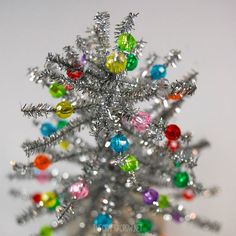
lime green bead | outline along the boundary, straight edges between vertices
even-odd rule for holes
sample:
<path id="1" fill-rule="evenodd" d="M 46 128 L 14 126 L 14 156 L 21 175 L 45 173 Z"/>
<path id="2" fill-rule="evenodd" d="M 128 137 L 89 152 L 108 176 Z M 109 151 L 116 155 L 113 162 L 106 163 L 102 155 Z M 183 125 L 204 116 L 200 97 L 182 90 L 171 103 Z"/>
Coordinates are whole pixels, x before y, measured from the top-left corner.
<path id="1" fill-rule="evenodd" d="M 53 234 L 53 229 L 49 226 L 44 226 L 40 229 L 39 236 L 52 236 Z"/>
<path id="2" fill-rule="evenodd" d="M 159 208 L 163 209 L 169 207 L 170 205 L 169 201 L 168 196 L 164 195 L 160 195 L 158 200 Z"/>
<path id="3" fill-rule="evenodd" d="M 118 38 L 117 41 L 117 45 L 120 51 L 131 52 L 136 46 L 136 40 L 132 35 L 128 33 L 123 33 L 125 34 L 121 34 Z"/>
<path id="4" fill-rule="evenodd" d="M 120 53 L 114 52 L 107 56 L 105 65 L 106 67 L 111 73 L 118 74 L 124 71 L 126 67 L 127 61 L 127 60 L 124 54 L 122 53 Z"/>
<path id="5" fill-rule="evenodd" d="M 128 71 L 132 71 L 133 70 L 137 67 L 138 63 L 138 60 L 136 56 L 132 54 L 129 54 L 127 57 L 127 64 L 126 68 Z"/>
<path id="6" fill-rule="evenodd" d="M 57 98 L 59 98 L 65 95 L 66 91 L 67 90 L 65 90 L 63 85 L 56 83 L 54 83 L 50 85 L 49 89 L 49 93 L 50 93 L 52 97 Z"/>
<path id="7" fill-rule="evenodd" d="M 57 124 L 57 128 L 58 130 L 63 129 L 67 124 L 68 126 L 68 121 L 64 120 L 59 120 Z"/>
<path id="8" fill-rule="evenodd" d="M 139 233 L 147 233 L 151 231 L 153 226 L 152 222 L 148 219 L 138 219 L 136 222 L 136 228 Z"/>
<path id="9" fill-rule="evenodd" d="M 63 101 L 59 103 L 58 103 L 56 107 L 56 114 L 59 118 L 64 119 L 65 119 L 69 117 L 73 114 L 74 110 L 73 106 L 67 101 Z"/>
<path id="10" fill-rule="evenodd" d="M 183 171 L 179 171 L 181 172 L 177 172 L 173 177 L 173 182 L 176 187 L 181 188 L 185 188 L 188 184 L 189 180 L 189 176 L 187 172 Z"/>
<path id="11" fill-rule="evenodd" d="M 134 155 L 128 155 L 124 161 L 124 164 L 120 166 L 121 170 L 123 170 L 125 172 L 129 172 L 137 170 L 139 166 L 139 162 Z"/>
<path id="12" fill-rule="evenodd" d="M 46 192 L 42 194 L 41 199 L 45 208 L 52 208 L 56 205 L 57 201 L 57 197 L 55 193 L 53 192 Z"/>

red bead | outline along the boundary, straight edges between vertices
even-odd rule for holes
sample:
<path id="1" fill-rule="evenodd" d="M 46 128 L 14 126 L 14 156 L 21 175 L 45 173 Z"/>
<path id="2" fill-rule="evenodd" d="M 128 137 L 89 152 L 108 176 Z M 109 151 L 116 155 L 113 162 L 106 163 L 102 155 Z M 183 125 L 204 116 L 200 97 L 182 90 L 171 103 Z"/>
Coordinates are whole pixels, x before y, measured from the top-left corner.
<path id="1" fill-rule="evenodd" d="M 82 78 L 83 72 L 79 70 L 69 70 L 68 68 L 67 73 L 67 75 L 70 79 L 75 80 L 79 79 L 81 76 Z"/>
<path id="2" fill-rule="evenodd" d="M 41 200 L 41 194 L 40 193 L 36 193 L 32 195 L 32 199 L 33 203 L 38 204 Z"/>
<path id="3" fill-rule="evenodd" d="M 193 200 L 195 196 L 195 194 L 192 189 L 185 189 L 182 193 L 182 198 L 189 201 Z"/>
<path id="4" fill-rule="evenodd" d="M 35 158 L 34 163 L 34 167 L 40 170 L 44 170 L 48 168 L 48 167 L 51 163 L 51 161 L 47 155 L 43 154 L 38 154 Z"/>
<path id="5" fill-rule="evenodd" d="M 167 145 L 168 149 L 173 152 L 175 152 L 180 146 L 179 142 L 175 140 L 168 140 Z"/>
<path id="6" fill-rule="evenodd" d="M 73 86 L 71 85 L 66 85 L 64 86 L 65 90 L 69 91 L 73 89 Z"/>
<path id="7" fill-rule="evenodd" d="M 175 124 L 171 124 L 167 126 L 165 131 L 165 135 L 168 140 L 176 140 L 181 136 L 181 132 L 180 128 L 176 125 Z"/>

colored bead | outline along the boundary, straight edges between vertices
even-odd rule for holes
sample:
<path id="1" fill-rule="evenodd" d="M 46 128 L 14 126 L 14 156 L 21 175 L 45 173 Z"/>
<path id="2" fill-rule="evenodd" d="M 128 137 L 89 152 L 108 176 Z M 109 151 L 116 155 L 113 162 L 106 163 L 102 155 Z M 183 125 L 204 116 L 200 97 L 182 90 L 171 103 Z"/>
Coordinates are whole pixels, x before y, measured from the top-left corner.
<path id="1" fill-rule="evenodd" d="M 136 40 L 132 35 L 128 33 L 123 33 L 125 34 L 121 34 L 118 38 L 117 41 L 117 45 L 120 51 L 131 52 L 136 46 Z"/>
<path id="2" fill-rule="evenodd" d="M 83 54 L 80 59 L 80 61 L 81 65 L 85 65 L 86 63 L 86 56 L 87 55 Z"/>
<path id="3" fill-rule="evenodd" d="M 158 192 L 156 190 L 150 188 L 144 192 L 143 193 L 143 200 L 145 204 L 149 205 L 154 204 L 152 203 L 158 200 L 159 193 L 158 195 Z"/>
<path id="4" fill-rule="evenodd" d="M 59 118 L 64 119 L 65 119 L 69 117 L 73 114 L 74 110 L 73 106 L 67 101 L 63 101 L 59 103 L 58 103 L 56 107 L 56 114 Z"/>
<path id="5" fill-rule="evenodd" d="M 46 122 L 42 124 L 40 128 L 40 131 L 43 136 L 47 137 L 51 135 L 56 132 L 56 128 L 50 123 Z"/>
<path id="6" fill-rule="evenodd" d="M 181 132 L 180 128 L 176 125 L 175 124 L 171 124 L 167 126 L 165 130 L 165 135 L 168 140 L 176 140 L 181 136 Z"/>
<path id="7" fill-rule="evenodd" d="M 168 208 L 170 205 L 168 196 L 164 195 L 160 195 L 158 201 L 159 208 L 164 209 L 164 208 Z"/>
<path id="8" fill-rule="evenodd" d="M 125 172 L 129 172 L 137 170 L 139 166 L 139 162 L 134 155 L 128 155 L 124 161 L 124 163 L 120 166 L 121 170 L 123 170 Z"/>
<path id="9" fill-rule="evenodd" d="M 97 228 L 108 229 L 112 223 L 112 219 L 109 215 L 104 213 L 100 213 L 94 220 L 93 222 L 96 226 Z"/>
<path id="10" fill-rule="evenodd" d="M 114 53 L 112 53 L 106 57 L 105 67 L 109 70 L 109 72 L 116 74 L 118 74 L 124 71 L 126 67 L 127 61 L 127 60 L 124 54 L 122 53 L 112 52 Z"/>
<path id="11" fill-rule="evenodd" d="M 64 120 L 59 120 L 57 124 L 57 130 L 63 129 L 67 124 L 68 126 L 68 121 Z"/>
<path id="12" fill-rule="evenodd" d="M 69 91 L 73 89 L 73 86 L 68 84 L 64 86 L 65 90 L 68 91 Z"/>
<path id="13" fill-rule="evenodd" d="M 36 204 L 40 203 L 41 199 L 41 194 L 40 193 L 36 193 L 32 195 L 32 202 Z"/>
<path id="14" fill-rule="evenodd" d="M 168 149 L 173 152 L 175 152 L 180 146 L 179 142 L 175 140 L 168 140 L 167 145 Z"/>
<path id="15" fill-rule="evenodd" d="M 83 71 L 79 70 L 72 70 L 68 69 L 67 72 L 66 71 L 68 77 L 73 80 L 76 80 L 82 77 L 83 75 Z"/>
<path id="16" fill-rule="evenodd" d="M 72 198 L 77 200 L 82 199 L 88 196 L 89 192 L 89 189 L 87 184 L 83 181 L 79 181 L 73 184 L 69 187 L 69 193 L 71 194 Z"/>
<path id="17" fill-rule="evenodd" d="M 49 88 L 49 91 L 52 97 L 57 98 L 59 98 L 65 95 L 66 91 L 63 85 L 56 83 L 52 84 L 51 84 Z"/>
<path id="18" fill-rule="evenodd" d="M 39 154 L 35 157 L 34 162 L 34 167 L 40 170 L 44 170 L 48 168 L 48 167 L 51 163 L 51 161 L 47 155 L 43 154 Z"/>
<path id="19" fill-rule="evenodd" d="M 183 222 L 184 219 L 183 218 L 182 214 L 179 212 L 175 211 L 171 213 L 172 219 L 175 223 L 179 223 Z"/>
<path id="20" fill-rule="evenodd" d="M 177 101 L 181 99 L 182 99 L 183 95 L 181 94 L 170 94 L 169 96 L 168 94 L 168 99 L 171 100 Z"/>
<path id="21" fill-rule="evenodd" d="M 43 184 L 49 181 L 50 179 L 50 174 L 46 171 L 42 171 L 35 169 L 36 180 L 40 183 Z"/>
<path id="22" fill-rule="evenodd" d="M 181 188 L 185 188 L 188 184 L 189 180 L 189 176 L 187 172 L 184 171 L 180 172 L 182 171 L 178 172 L 173 176 L 173 182 L 176 187 Z"/>
<path id="23" fill-rule="evenodd" d="M 39 236 L 52 236 L 53 234 L 53 229 L 49 226 L 44 226 L 40 229 Z"/>
<path id="24" fill-rule="evenodd" d="M 148 126 L 151 122 L 151 117 L 149 113 L 145 112 L 139 112 L 132 118 L 131 122 L 134 127 L 135 130 L 139 132 L 144 131 Z"/>
<path id="25" fill-rule="evenodd" d="M 195 198 L 195 194 L 193 190 L 191 189 L 185 189 L 182 193 L 182 198 L 185 200 L 190 201 L 194 199 Z"/>
<path id="26" fill-rule="evenodd" d="M 153 80 L 158 80 L 164 78 L 165 78 L 166 74 L 166 67 L 163 65 L 154 65 L 151 69 L 150 75 Z"/>
<path id="27" fill-rule="evenodd" d="M 127 57 L 127 63 L 126 68 L 128 71 L 132 71 L 136 68 L 138 64 L 138 60 L 136 56 L 132 54 L 129 54 Z"/>
<path id="28" fill-rule="evenodd" d="M 177 161 L 175 162 L 174 163 L 174 164 L 176 168 L 180 168 L 182 163 Z"/>
<path id="29" fill-rule="evenodd" d="M 60 148 L 64 150 L 67 150 L 70 144 L 67 140 L 61 140 L 59 143 Z"/>
<path id="30" fill-rule="evenodd" d="M 55 210 L 59 205 L 60 207 L 60 201 L 58 197 L 57 196 L 55 203 L 52 207 L 48 207 L 48 210 L 52 211 L 56 211 Z"/>
<path id="31" fill-rule="evenodd" d="M 151 231 L 153 226 L 151 221 L 149 219 L 145 219 L 141 218 L 143 219 L 138 219 L 136 222 L 136 228 L 139 233 L 147 233 Z"/>
<path id="32" fill-rule="evenodd" d="M 43 193 L 41 197 L 43 204 L 45 208 L 51 208 L 55 206 L 57 202 L 57 197 L 55 193 L 53 192 L 45 192 L 47 193 Z"/>
<path id="33" fill-rule="evenodd" d="M 111 139 L 111 141 L 110 148 L 114 151 L 118 153 L 122 153 L 126 151 L 127 149 L 128 151 L 129 143 L 126 137 L 127 136 L 125 136 L 121 134 L 118 134 L 114 136 Z"/>

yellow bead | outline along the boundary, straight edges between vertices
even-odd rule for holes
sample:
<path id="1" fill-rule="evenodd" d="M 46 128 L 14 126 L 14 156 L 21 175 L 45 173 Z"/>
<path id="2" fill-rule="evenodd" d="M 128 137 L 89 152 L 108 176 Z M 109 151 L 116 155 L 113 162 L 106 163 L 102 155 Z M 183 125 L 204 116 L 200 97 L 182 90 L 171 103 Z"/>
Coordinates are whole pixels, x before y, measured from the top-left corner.
<path id="1" fill-rule="evenodd" d="M 43 203 L 43 206 L 46 208 L 50 208 L 54 207 L 57 202 L 57 197 L 55 193 L 53 192 L 46 192 L 42 194 L 41 199 Z"/>
<path id="2" fill-rule="evenodd" d="M 60 148 L 64 150 L 67 150 L 70 144 L 67 140 L 61 140 L 59 143 Z"/>
<path id="3" fill-rule="evenodd" d="M 59 118 L 64 119 L 65 119 L 69 117 L 73 114 L 74 110 L 73 106 L 67 101 L 63 101 L 59 103 L 58 103 L 56 107 L 56 114 Z"/>
<path id="4" fill-rule="evenodd" d="M 124 54 L 122 53 L 114 52 L 107 56 L 105 65 L 108 70 L 112 73 L 114 73 L 116 74 L 120 73 L 126 69 L 127 60 Z"/>

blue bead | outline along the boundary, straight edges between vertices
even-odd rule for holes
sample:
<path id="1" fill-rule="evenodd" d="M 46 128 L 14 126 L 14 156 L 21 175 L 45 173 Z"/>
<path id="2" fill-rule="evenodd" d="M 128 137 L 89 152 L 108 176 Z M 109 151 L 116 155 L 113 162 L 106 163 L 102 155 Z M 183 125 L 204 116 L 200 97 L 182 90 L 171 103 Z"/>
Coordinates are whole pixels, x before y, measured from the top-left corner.
<path id="1" fill-rule="evenodd" d="M 97 228 L 108 229 L 109 227 L 112 223 L 112 218 L 107 214 L 100 213 L 94 220 L 93 222 L 96 226 Z"/>
<path id="2" fill-rule="evenodd" d="M 163 65 L 154 65 L 151 69 L 151 70 L 150 74 L 152 79 L 154 80 L 158 80 L 162 78 L 165 78 L 166 74 L 166 67 Z"/>
<path id="3" fill-rule="evenodd" d="M 128 150 L 129 144 L 128 140 L 127 139 L 124 135 L 120 134 L 118 134 L 116 135 L 111 138 L 111 142 L 110 146 L 112 150 L 118 153 L 121 153 L 127 150 Z"/>
<path id="4" fill-rule="evenodd" d="M 42 135 L 46 137 L 51 135 L 56 132 L 56 128 L 50 123 L 46 122 L 47 123 L 43 123 L 40 128 L 40 131 Z"/>

